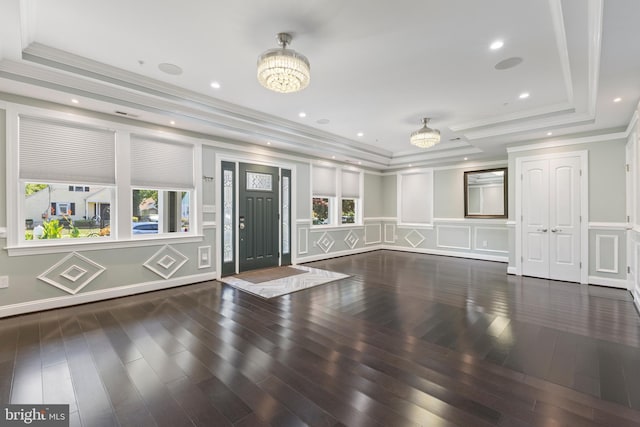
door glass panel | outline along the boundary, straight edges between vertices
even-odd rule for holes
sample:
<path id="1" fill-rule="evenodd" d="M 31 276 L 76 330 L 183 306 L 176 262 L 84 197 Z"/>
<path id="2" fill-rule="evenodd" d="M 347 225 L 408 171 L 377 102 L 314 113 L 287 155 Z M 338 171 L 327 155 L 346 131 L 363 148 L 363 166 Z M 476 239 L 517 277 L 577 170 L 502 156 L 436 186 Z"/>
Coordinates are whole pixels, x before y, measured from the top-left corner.
<path id="1" fill-rule="evenodd" d="M 289 177 L 284 176 L 282 183 L 282 248 L 283 254 L 288 254 L 290 250 L 289 221 L 290 215 L 289 208 L 290 210 L 289 191 Z"/>
<path id="2" fill-rule="evenodd" d="M 256 191 L 272 191 L 272 176 L 273 175 L 269 174 L 250 172 L 246 172 L 246 189 Z"/>
<path id="3" fill-rule="evenodd" d="M 233 172 L 230 170 L 224 170 L 223 177 L 223 182 L 224 194 L 223 198 L 224 202 L 223 211 L 223 258 L 224 262 L 229 262 L 233 261 L 233 190 L 234 186 L 233 179 Z"/>

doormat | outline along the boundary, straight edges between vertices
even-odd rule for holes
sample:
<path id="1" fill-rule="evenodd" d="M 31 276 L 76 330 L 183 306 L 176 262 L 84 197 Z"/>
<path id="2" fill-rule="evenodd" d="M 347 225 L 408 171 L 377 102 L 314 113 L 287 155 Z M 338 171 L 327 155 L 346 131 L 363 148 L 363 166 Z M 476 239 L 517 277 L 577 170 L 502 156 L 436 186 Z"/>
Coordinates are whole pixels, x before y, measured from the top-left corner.
<path id="1" fill-rule="evenodd" d="M 254 270 L 234 275 L 235 278 L 256 284 L 281 279 L 300 274 L 306 273 L 306 271 L 297 268 L 286 266 L 278 267 Z"/>
<path id="2" fill-rule="evenodd" d="M 244 276 L 246 273 L 235 276 L 230 276 L 219 279 L 220 281 L 241 290 L 258 296 L 267 299 L 273 298 L 317 286 L 348 277 L 349 275 L 314 268 L 305 266 L 288 267 L 291 269 L 301 270 L 301 273 L 287 276 L 257 283 L 253 283 L 247 280 L 243 280 L 240 276 Z"/>

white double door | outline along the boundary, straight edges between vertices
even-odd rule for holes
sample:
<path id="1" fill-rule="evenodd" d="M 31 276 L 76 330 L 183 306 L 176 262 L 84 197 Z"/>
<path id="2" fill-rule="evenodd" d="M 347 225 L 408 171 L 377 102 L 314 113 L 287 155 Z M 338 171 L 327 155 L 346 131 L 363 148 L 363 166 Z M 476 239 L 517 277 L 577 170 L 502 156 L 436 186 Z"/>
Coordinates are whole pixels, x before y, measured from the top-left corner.
<path id="1" fill-rule="evenodd" d="M 524 275 L 557 280 L 577 282 L 581 280 L 581 159 L 577 156 L 524 161 L 522 163 L 522 274 Z"/>

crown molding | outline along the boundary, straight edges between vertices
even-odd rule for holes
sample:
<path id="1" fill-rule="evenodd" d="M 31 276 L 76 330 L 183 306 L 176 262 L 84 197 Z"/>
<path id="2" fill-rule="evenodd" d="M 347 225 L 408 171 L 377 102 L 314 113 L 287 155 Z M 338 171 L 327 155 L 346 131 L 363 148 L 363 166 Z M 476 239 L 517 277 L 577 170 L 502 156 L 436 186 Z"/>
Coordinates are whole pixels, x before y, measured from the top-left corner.
<path id="1" fill-rule="evenodd" d="M 580 108 L 574 104 L 574 84 L 571 71 L 566 32 L 564 22 L 561 0 L 549 0 L 550 9 L 561 67 L 567 93 L 567 101 L 559 104 L 549 106 L 461 124 L 450 126 L 451 131 L 462 132 L 468 141 L 509 135 L 563 126 L 579 125 L 593 123 L 595 120 L 600 68 L 603 20 L 603 0 L 589 0 L 585 5 L 587 12 L 587 61 L 586 65 L 587 91 L 586 104 Z"/>
<path id="2" fill-rule="evenodd" d="M 507 147 L 507 153 L 514 153 L 518 152 L 543 149 L 574 145 L 590 143 L 605 142 L 609 142 L 617 140 L 624 140 L 629 136 L 628 131 L 620 132 L 597 135 L 585 137 L 559 140 L 509 147 Z"/>
<path id="3" fill-rule="evenodd" d="M 551 15 L 557 46 L 559 56 L 566 90 L 568 103 L 572 106 L 574 103 L 574 89 L 571 74 L 570 60 L 569 55 L 567 39 L 561 0 L 549 0 Z"/>
<path id="4" fill-rule="evenodd" d="M 274 140 L 290 145 L 295 149 L 317 147 L 318 155 L 330 151 L 365 160 L 384 167 L 393 153 L 387 150 L 345 138 L 317 129 L 236 105 L 110 66 L 39 44 L 32 44 L 23 51 L 23 62 L 3 61 L 0 65 L 1 76 L 9 79 L 41 86 L 60 91 L 156 114 L 164 114 L 226 131 Z M 26 62 L 41 65 L 35 67 Z"/>

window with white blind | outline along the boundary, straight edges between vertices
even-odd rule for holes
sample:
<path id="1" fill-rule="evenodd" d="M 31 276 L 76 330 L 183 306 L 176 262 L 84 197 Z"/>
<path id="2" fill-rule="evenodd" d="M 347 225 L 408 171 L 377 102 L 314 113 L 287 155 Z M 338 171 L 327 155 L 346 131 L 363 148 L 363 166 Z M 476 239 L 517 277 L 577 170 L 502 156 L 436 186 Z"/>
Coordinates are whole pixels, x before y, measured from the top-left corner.
<path id="1" fill-rule="evenodd" d="M 32 244 L 39 240 L 89 238 L 104 238 L 110 236 L 109 220 L 101 221 L 95 220 L 111 210 L 115 199 L 115 131 L 21 114 L 18 118 L 18 172 L 19 186 L 22 190 L 18 229 L 23 229 L 17 241 Z"/>
<path id="2" fill-rule="evenodd" d="M 354 224 L 361 222 L 360 208 L 361 178 L 361 173 L 357 171 L 321 166 L 312 166 L 312 224 L 317 226 L 326 225 Z"/>
<path id="3" fill-rule="evenodd" d="M 192 145 L 164 141 L 133 135 L 131 139 L 132 228 L 132 234 L 135 238 L 140 235 L 160 235 L 168 233 L 187 233 L 191 230 L 190 219 L 192 208 L 191 202 L 194 189 L 194 149 Z"/>
<path id="4" fill-rule="evenodd" d="M 359 223 L 360 189 L 361 173 L 348 170 L 342 170 L 341 175 L 341 201 L 340 205 L 341 211 L 341 224 L 350 224 Z"/>
<path id="5" fill-rule="evenodd" d="M 406 173 L 398 174 L 398 208 L 400 223 L 406 224 L 425 225 L 431 225 L 433 222 L 433 171 L 430 169 Z"/>
<path id="6" fill-rule="evenodd" d="M 13 196 L 19 207 L 8 215 L 11 225 L 8 235 L 8 247 L 31 246 L 55 243 L 68 244 L 82 241 L 129 240 L 145 233 L 149 238 L 168 236 L 172 233 L 195 234 L 193 216 L 196 185 L 195 177 L 199 172 L 196 162 L 196 150 L 193 144 L 165 140 L 118 129 L 118 124 L 107 122 L 43 111 L 41 118 L 34 109 L 23 108 L 30 114 L 15 113 L 7 119 L 16 122 L 9 143 L 10 183 L 20 189 Z M 127 226 L 116 227 L 119 212 L 122 225 L 131 223 L 130 232 Z M 129 199 L 120 197 L 130 193 Z M 118 199 L 121 205 L 115 206 Z"/>

